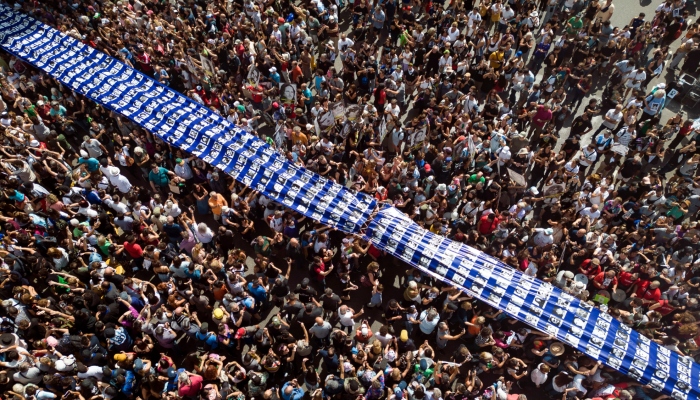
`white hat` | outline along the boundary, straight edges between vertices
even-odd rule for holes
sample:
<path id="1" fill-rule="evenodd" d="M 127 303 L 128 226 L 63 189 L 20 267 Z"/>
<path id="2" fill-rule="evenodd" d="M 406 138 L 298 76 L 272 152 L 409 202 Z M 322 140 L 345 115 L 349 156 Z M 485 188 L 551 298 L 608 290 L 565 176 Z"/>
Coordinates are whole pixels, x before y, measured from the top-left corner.
<path id="1" fill-rule="evenodd" d="M 86 158 L 90 155 L 84 150 L 80 150 L 80 155 L 82 158 Z"/>
<path id="2" fill-rule="evenodd" d="M 529 189 L 529 190 L 533 195 L 537 195 L 539 194 L 539 190 L 535 187 L 534 186 Z"/>
<path id="3" fill-rule="evenodd" d="M 120 173 L 120 169 L 117 167 L 111 166 L 113 167 L 109 167 L 109 172 L 111 176 L 118 176 Z"/>
<path id="4" fill-rule="evenodd" d="M 73 218 L 73 219 L 70 220 L 70 224 L 73 226 L 78 226 L 80 223 L 78 219 Z"/>
<path id="5" fill-rule="evenodd" d="M 269 70 L 270 73 L 273 73 L 277 71 L 276 67 L 270 67 Z"/>
<path id="6" fill-rule="evenodd" d="M 40 142 L 38 140 L 34 139 L 35 140 L 31 140 L 29 146 L 35 148 L 40 146 Z"/>

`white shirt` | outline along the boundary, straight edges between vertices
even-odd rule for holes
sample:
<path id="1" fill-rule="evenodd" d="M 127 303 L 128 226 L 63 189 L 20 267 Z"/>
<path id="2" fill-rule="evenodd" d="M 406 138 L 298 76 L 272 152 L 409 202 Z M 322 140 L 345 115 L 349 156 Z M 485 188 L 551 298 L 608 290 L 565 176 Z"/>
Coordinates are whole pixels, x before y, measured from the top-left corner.
<path id="1" fill-rule="evenodd" d="M 601 205 L 609 195 L 609 193 L 607 189 L 603 190 L 600 189 L 602 188 L 596 188 L 592 194 L 591 193 L 590 202 L 593 204 Z"/>
<path id="2" fill-rule="evenodd" d="M 118 213 L 126 214 L 129 210 L 128 206 L 125 204 L 121 202 L 115 202 L 112 198 L 108 198 L 104 200 L 103 199 L 103 203 L 109 207 L 113 209 Z"/>
<path id="3" fill-rule="evenodd" d="M 507 24 L 510 19 L 514 17 L 515 13 L 513 9 L 504 8 L 501 13 L 501 19 L 500 17 L 499 23 L 503 24 Z"/>
<path id="4" fill-rule="evenodd" d="M 542 247 L 547 245 L 553 243 L 553 239 L 552 235 L 547 235 L 544 233 L 545 229 L 539 228 L 534 229 L 537 233 L 533 238 L 535 245 Z"/>
<path id="5" fill-rule="evenodd" d="M 616 122 L 611 123 L 604 119 L 603 121 L 603 125 L 610 129 L 614 129 L 617 125 L 618 122 L 622 120 L 623 116 L 622 112 L 619 112 L 614 108 L 607 111 L 605 116 L 610 119 L 614 120 Z"/>
<path id="6" fill-rule="evenodd" d="M 589 219 L 594 220 L 600 217 L 601 213 L 601 211 L 599 210 L 593 211 L 591 207 L 586 207 L 580 211 L 580 215 L 589 217 Z"/>
<path id="7" fill-rule="evenodd" d="M 630 142 L 636 137 L 636 131 L 634 130 L 630 132 L 627 126 L 625 126 L 618 131 L 616 135 L 617 141 L 619 143 L 625 146 L 625 147 L 629 147 Z"/>
<path id="8" fill-rule="evenodd" d="M 338 46 L 340 50 L 340 51 L 344 51 L 348 48 L 353 46 L 355 42 L 348 38 L 344 39 L 340 39 L 338 42 Z"/>
<path id="9" fill-rule="evenodd" d="M 467 25 L 470 27 L 474 26 L 475 23 L 479 23 L 482 19 L 481 15 L 474 9 L 468 14 L 469 21 L 468 21 Z"/>
<path id="10" fill-rule="evenodd" d="M 338 314 L 340 321 L 341 326 L 350 327 L 354 326 L 355 322 L 353 318 L 354 314 L 348 307 L 347 311 L 343 314 L 342 312 L 341 314 L 341 308 L 338 309 Z"/>
<path id="11" fill-rule="evenodd" d="M 539 368 L 545 364 L 541 363 L 538 367 L 533 370 L 531 374 L 531 378 L 533 382 L 537 385 L 541 385 L 546 382 L 548 375 L 547 373 L 542 373 Z"/>
<path id="12" fill-rule="evenodd" d="M 112 176 L 111 173 L 108 177 L 110 184 L 114 186 L 122 193 L 128 193 L 131 189 L 132 186 L 129 180 L 124 176 L 120 174 L 116 176 Z"/>
<path id="13" fill-rule="evenodd" d="M 594 148 L 591 152 L 587 149 L 589 148 L 583 148 L 582 151 L 583 158 L 579 160 L 579 164 L 586 167 L 591 165 L 595 161 L 597 157 L 597 153 Z"/>
<path id="14" fill-rule="evenodd" d="M 207 227 L 208 228 L 204 232 L 200 232 L 198 228 L 195 232 L 195 235 L 198 240 L 203 243 L 210 243 L 213 238 L 213 234 L 211 230 Z"/>

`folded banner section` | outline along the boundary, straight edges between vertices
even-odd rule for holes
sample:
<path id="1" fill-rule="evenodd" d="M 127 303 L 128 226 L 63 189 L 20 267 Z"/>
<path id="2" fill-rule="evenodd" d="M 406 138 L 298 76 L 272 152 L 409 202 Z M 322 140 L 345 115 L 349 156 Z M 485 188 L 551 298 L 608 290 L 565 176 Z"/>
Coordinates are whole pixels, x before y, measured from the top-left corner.
<path id="1" fill-rule="evenodd" d="M 365 234 L 378 248 L 446 282 L 464 290 L 468 294 L 517 319 L 568 344 L 591 357 L 657 390 L 670 395 L 675 399 L 697 399 L 699 394 L 700 365 L 693 362 L 692 358 L 682 356 L 661 346 L 616 320 L 611 315 L 573 297 L 550 284 L 524 274 L 496 259 L 465 245 L 434 234 L 420 227 L 396 208 L 388 207 L 379 211 L 369 224 Z"/>
<path id="2" fill-rule="evenodd" d="M 348 233 L 360 233 L 367 226 L 366 237 L 379 248 L 440 279 L 461 288 L 475 297 L 540 330 L 549 333 L 594 358 L 676 399 L 698 399 L 700 367 L 692 361 L 656 344 L 615 320 L 609 315 L 564 293 L 548 284 L 523 274 L 480 252 L 424 230 L 395 208 L 387 207 L 371 218 L 377 204 L 372 197 L 354 192 L 325 178 L 290 163 L 265 142 L 233 125 L 217 113 L 71 37 L 0 4 L 0 47 L 47 73 L 69 87 L 108 109 L 126 117 L 171 144 L 197 156 L 271 199 L 315 220 Z"/>
<path id="3" fill-rule="evenodd" d="M 65 85 L 111 110 L 124 116 L 168 142 L 201 158 L 206 162 L 233 176 L 236 180 L 274 200 L 310 218 L 348 233 L 358 233 L 376 207 L 373 197 L 355 193 L 323 177 L 289 162 L 265 142 L 235 126 L 215 112 L 85 44 L 29 17 L 15 12 L 4 5 L 0 5 L 0 47 L 51 75 Z"/>

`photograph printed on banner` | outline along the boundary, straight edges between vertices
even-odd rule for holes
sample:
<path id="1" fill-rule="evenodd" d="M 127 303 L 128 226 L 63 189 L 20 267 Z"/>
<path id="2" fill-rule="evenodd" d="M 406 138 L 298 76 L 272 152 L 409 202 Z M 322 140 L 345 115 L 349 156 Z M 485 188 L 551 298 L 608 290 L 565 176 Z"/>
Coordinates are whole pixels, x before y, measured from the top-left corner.
<path id="1" fill-rule="evenodd" d="M 246 80 L 249 85 L 258 85 L 261 74 L 256 68 L 254 64 L 251 64 L 248 73 Z"/>
<path id="2" fill-rule="evenodd" d="M 280 99 L 284 105 L 292 105 L 296 104 L 297 94 L 297 85 L 293 83 L 280 82 L 279 86 L 280 94 Z"/>
<path id="3" fill-rule="evenodd" d="M 487 282 L 486 280 L 481 277 L 477 277 L 473 279 L 472 283 L 469 288 L 471 290 L 478 295 L 480 295 L 484 288 Z"/>
<path id="4" fill-rule="evenodd" d="M 674 389 L 672 393 L 671 391 L 671 398 L 675 400 L 687 400 L 688 398 L 688 394 L 680 391 L 681 390 Z"/>
<path id="5" fill-rule="evenodd" d="M 344 119 L 345 115 L 345 107 L 342 101 L 340 101 L 331 104 L 330 109 L 332 112 L 335 120 L 339 120 Z"/>
<path id="6" fill-rule="evenodd" d="M 511 305 L 511 304 L 515 307 L 521 308 L 523 306 L 525 299 L 524 301 L 524 297 L 520 297 L 514 294 L 514 295 L 510 297 L 510 301 L 509 305 Z M 517 288 L 516 291 L 518 290 Z"/>
<path id="7" fill-rule="evenodd" d="M 622 360 L 616 357 L 611 356 L 607 358 L 606 364 L 614 369 L 619 370 L 621 370 L 620 369 L 622 365 Z"/>
<path id="8" fill-rule="evenodd" d="M 506 310 L 505 308 L 506 313 L 517 318 L 519 315 L 521 308 L 521 307 L 513 302 L 511 297 L 511 302 L 506 305 Z"/>
<path id="9" fill-rule="evenodd" d="M 530 313 L 535 316 L 540 317 L 541 317 L 544 311 L 544 309 L 534 305 L 530 305 L 530 306 L 528 309 L 529 313 Z"/>
<path id="10" fill-rule="evenodd" d="M 335 124 L 335 120 L 333 116 L 333 111 L 328 111 L 316 119 L 317 123 L 317 133 L 319 136 L 323 133 L 329 132 L 333 128 Z"/>
<path id="11" fill-rule="evenodd" d="M 588 356 L 594 359 L 598 359 L 600 357 L 601 349 L 600 347 L 597 347 L 593 345 L 589 342 L 589 343 L 586 348 L 585 352 L 586 352 Z"/>
<path id="12" fill-rule="evenodd" d="M 532 306 L 534 306 L 538 308 L 543 309 L 546 307 L 548 299 L 548 294 L 546 297 L 539 294 L 537 294 L 535 298 L 532 301 Z"/>
<path id="13" fill-rule="evenodd" d="M 362 116 L 363 110 L 363 106 L 354 104 L 348 106 L 344 109 L 344 113 L 347 120 L 353 122 L 359 121 L 360 117 Z"/>

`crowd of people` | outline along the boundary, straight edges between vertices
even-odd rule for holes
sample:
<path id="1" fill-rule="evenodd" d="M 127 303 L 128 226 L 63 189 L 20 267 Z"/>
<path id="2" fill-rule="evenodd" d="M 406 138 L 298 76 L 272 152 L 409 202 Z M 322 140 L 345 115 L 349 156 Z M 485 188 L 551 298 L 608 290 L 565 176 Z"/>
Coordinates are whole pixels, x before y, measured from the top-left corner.
<path id="1" fill-rule="evenodd" d="M 571 0 L 450 2 L 378 0 L 230 1 L 97 0 L 82 2 L 15 2 L 12 6 L 116 58 L 211 109 L 275 147 L 294 163 L 402 210 L 427 230 L 477 248 L 526 274 L 548 282 L 601 309 L 669 350 L 692 357 L 698 354 L 700 228 L 696 222 L 700 201 L 698 130 L 686 115 L 666 110 L 679 75 L 696 73 L 700 63 L 700 27 L 691 21 L 684 0 L 667 0 L 620 27 L 611 25 L 614 0 Z M 347 235 L 297 214 L 66 87 L 11 54 L 1 53 L 0 100 L 0 238 L 0 294 L 0 390 L 6 399 L 210 399 L 525 400 L 529 398 L 649 400 L 665 396 L 452 287 L 388 256 L 358 235 Z M 590 95 L 603 88 L 602 100 Z"/>

